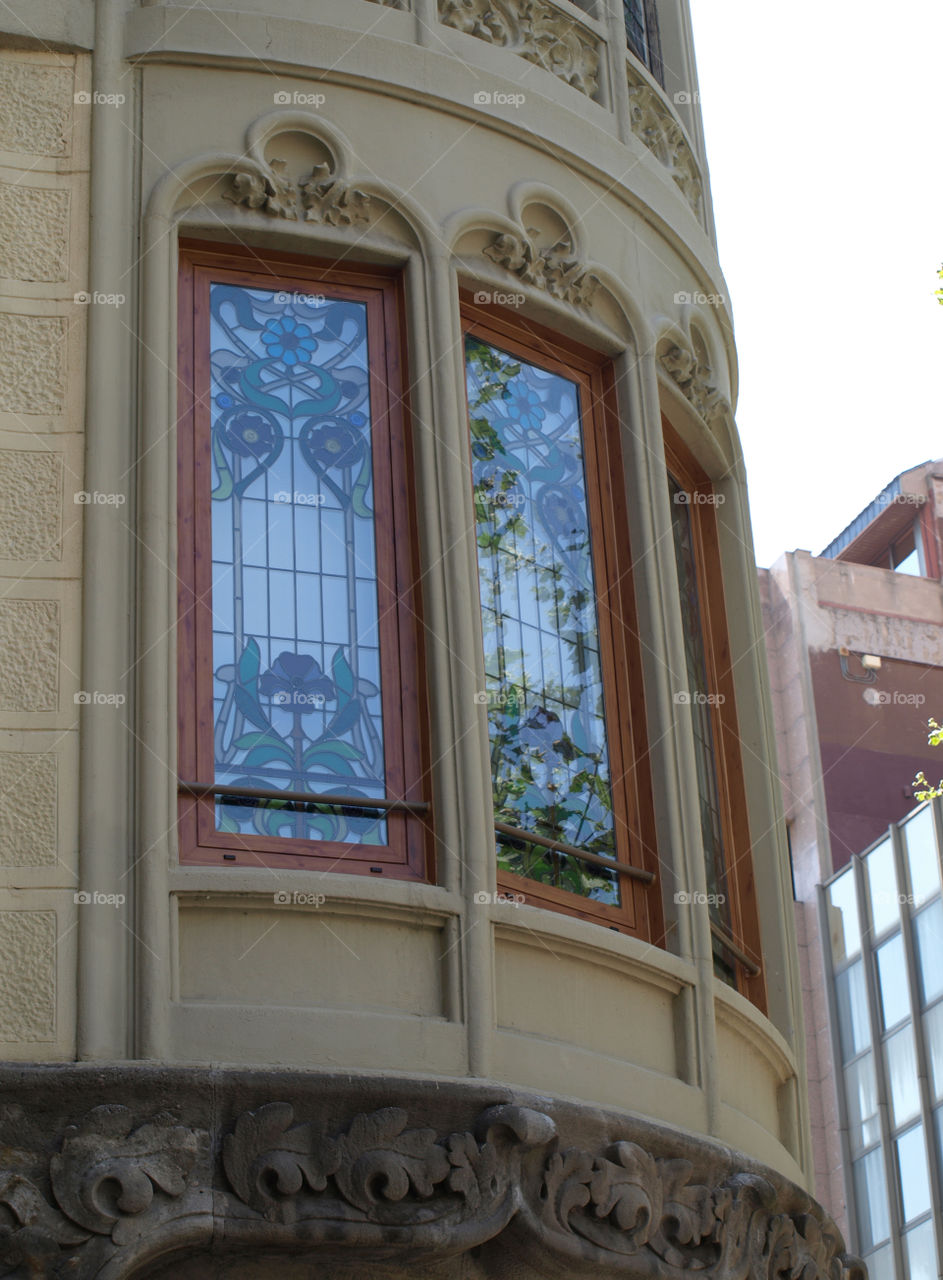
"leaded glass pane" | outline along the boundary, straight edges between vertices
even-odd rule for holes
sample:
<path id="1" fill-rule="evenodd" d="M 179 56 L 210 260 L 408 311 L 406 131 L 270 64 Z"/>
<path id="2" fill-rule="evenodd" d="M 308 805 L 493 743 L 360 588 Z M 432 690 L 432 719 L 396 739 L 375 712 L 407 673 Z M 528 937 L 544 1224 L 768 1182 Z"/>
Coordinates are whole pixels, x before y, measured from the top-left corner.
<path id="1" fill-rule="evenodd" d="M 382 710 L 379 683 L 378 599 L 374 552 L 371 414 L 365 305 L 326 297 L 214 283 L 210 289 L 214 719 L 215 782 L 226 785 L 378 798 L 385 796 Z M 218 799 L 217 829 L 234 833 L 378 844 L 386 842 L 386 821 L 371 811 L 342 811 L 321 804 L 289 809 L 282 801 Z"/>
<path id="2" fill-rule="evenodd" d="M 940 892 L 940 879 L 939 862 L 935 839 L 932 809 L 928 804 L 904 824 L 902 829 L 909 870 L 912 891 L 916 906 Z"/>
<path id="3" fill-rule="evenodd" d="M 679 585 L 685 655 L 685 678 L 687 687 L 675 692 L 676 702 L 689 706 L 694 736 L 696 776 L 710 913 L 718 923 L 730 929 L 730 912 L 725 853 L 712 718 L 712 706 L 715 700 L 709 685 L 689 500 L 689 496 L 673 478 L 669 476 L 675 555 Z"/>
<path id="4" fill-rule="evenodd" d="M 623 0 L 626 31 L 628 44 L 630 48 L 643 63 L 649 64 L 647 33 L 643 0 Z"/>
<path id="5" fill-rule="evenodd" d="M 477 541 L 495 813 L 496 821 L 605 856 L 616 856 L 612 794 L 578 387 L 573 381 L 512 356 L 469 335 L 466 350 Z M 498 847 L 499 867 L 610 905 L 620 901 L 617 873 L 539 847 L 503 838 Z"/>

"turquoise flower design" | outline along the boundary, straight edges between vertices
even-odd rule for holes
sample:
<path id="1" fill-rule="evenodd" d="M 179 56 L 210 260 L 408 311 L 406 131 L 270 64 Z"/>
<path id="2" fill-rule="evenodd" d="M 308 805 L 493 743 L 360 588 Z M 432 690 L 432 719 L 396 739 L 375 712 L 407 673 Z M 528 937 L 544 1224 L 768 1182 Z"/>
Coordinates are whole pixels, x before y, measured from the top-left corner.
<path id="1" fill-rule="evenodd" d="M 297 363 L 307 364 L 311 362 L 312 355 L 317 349 L 319 344 L 312 334 L 310 327 L 300 323 L 290 316 L 284 316 L 278 319 L 268 320 L 261 336 L 262 341 L 270 357 L 279 359 L 289 368 Z"/>
<path id="2" fill-rule="evenodd" d="M 545 410 L 542 406 L 540 396 L 534 389 L 518 385 L 511 388 L 508 398 L 507 411 L 511 420 L 516 422 L 526 429 L 538 431 L 545 417 Z"/>

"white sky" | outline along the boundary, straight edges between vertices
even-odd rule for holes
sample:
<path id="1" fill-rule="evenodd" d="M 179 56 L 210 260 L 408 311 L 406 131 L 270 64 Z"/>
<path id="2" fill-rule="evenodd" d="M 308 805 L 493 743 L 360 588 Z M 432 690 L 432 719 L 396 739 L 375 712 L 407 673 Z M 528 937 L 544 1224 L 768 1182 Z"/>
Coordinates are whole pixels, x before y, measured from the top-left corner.
<path id="1" fill-rule="evenodd" d="M 943 453 L 943 309 L 933 296 L 943 255 L 943 61 L 943 0 L 912 0 L 906 5 L 863 0 L 816 0 L 805 6 L 767 0 L 691 0 L 701 97 L 720 254 L 733 308 L 741 371 L 737 420 L 745 455 L 758 564 L 769 565 L 785 551 L 803 548 L 817 554 L 898 472 Z"/>

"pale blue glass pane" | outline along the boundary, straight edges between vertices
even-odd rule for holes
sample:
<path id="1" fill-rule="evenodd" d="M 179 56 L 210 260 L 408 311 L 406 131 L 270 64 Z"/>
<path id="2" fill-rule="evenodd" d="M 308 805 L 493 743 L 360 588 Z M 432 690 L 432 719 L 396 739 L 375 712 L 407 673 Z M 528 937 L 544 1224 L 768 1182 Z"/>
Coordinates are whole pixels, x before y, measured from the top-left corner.
<path id="1" fill-rule="evenodd" d="M 872 1053 L 868 1053 L 844 1069 L 844 1075 L 849 1128 L 849 1137 L 853 1150 L 861 1150 L 877 1140 L 880 1131 L 879 1126 L 876 1080 Z"/>
<path id="2" fill-rule="evenodd" d="M 931 1209 L 931 1196 L 922 1124 L 918 1124 L 901 1136 L 896 1142 L 904 1221 L 909 1222 Z"/>
<path id="3" fill-rule="evenodd" d="M 903 1237 L 904 1251 L 908 1280 L 937 1280 L 938 1273 L 933 1225 L 932 1220 L 928 1220 L 906 1233 Z"/>
<path id="4" fill-rule="evenodd" d="M 221 564 L 217 562 L 213 564 L 212 599 L 213 629 L 225 632 L 231 632 L 234 624 L 233 593 L 233 576 L 231 564 Z"/>
<path id="5" fill-rule="evenodd" d="M 935 840 L 932 808 L 928 805 L 904 824 L 902 828 L 912 891 L 917 906 L 940 891 L 939 863 Z"/>
<path id="6" fill-rule="evenodd" d="M 863 964 L 860 959 L 836 976 L 836 995 L 843 1062 L 847 1061 L 870 1045 L 870 1036 L 867 1001 Z"/>
<path id="7" fill-rule="evenodd" d="M 943 994 L 943 904 L 939 899 L 914 916 L 915 948 L 917 955 L 923 1002 L 927 1004 Z"/>
<path id="8" fill-rule="evenodd" d="M 466 344 L 467 389 L 470 418 L 480 590 L 484 622 L 486 671 L 494 673 L 487 690 L 496 819 L 515 827 L 610 857 L 616 854 L 608 744 L 601 715 L 602 679 L 578 388 L 576 383 L 468 337 Z M 608 904 L 620 901 L 617 877 L 612 872 L 542 849 L 501 839 L 499 866 Z"/>
<path id="9" fill-rule="evenodd" d="M 889 839 L 880 844 L 864 860 L 871 907 L 871 915 L 874 937 L 879 936 L 899 921 L 899 891 L 897 883 L 893 850 Z"/>
<path id="10" fill-rule="evenodd" d="M 859 953 L 861 945 L 855 878 L 851 869 L 831 883 L 827 892 L 828 915 L 833 961 L 837 965 Z"/>
<path id="11" fill-rule="evenodd" d="M 859 1232 L 862 1250 L 866 1252 L 889 1237 L 890 1227 L 884 1167 L 880 1149 L 876 1149 L 853 1163 L 853 1176 Z"/>
<path id="12" fill-rule="evenodd" d="M 868 1255 L 865 1259 L 867 1265 L 869 1280 L 897 1280 L 893 1255 L 893 1247 L 888 1244 Z"/>
<path id="13" fill-rule="evenodd" d="M 877 969 L 884 1028 L 887 1029 L 911 1015 L 908 982 L 901 935 L 898 933 L 876 950 Z"/>
<path id="14" fill-rule="evenodd" d="M 885 1041 L 888 1083 L 890 1092 L 892 1123 L 896 1128 L 919 1113 L 920 1102 L 915 1049 L 912 1025 L 908 1024 Z"/>
<path id="15" fill-rule="evenodd" d="M 365 307 L 359 303 L 215 283 L 211 287 L 213 558 L 229 568 L 217 571 L 214 600 L 219 632 L 215 635 L 217 781 L 251 786 L 378 797 L 385 794 L 381 701 L 377 664 L 373 656 L 367 682 L 359 669 L 356 634 L 361 625 L 376 644 L 377 592 L 372 553 L 358 562 L 356 548 L 369 548 L 374 538 L 372 503 L 372 452 Z M 218 826 L 225 831 L 325 840 L 385 842 L 386 819 L 310 807 L 306 810 L 228 801 L 217 805 Z"/>
<path id="16" fill-rule="evenodd" d="M 930 1083 L 934 1101 L 943 1100 L 943 1002 L 935 1005 L 923 1015 L 923 1025 L 929 1063 Z"/>

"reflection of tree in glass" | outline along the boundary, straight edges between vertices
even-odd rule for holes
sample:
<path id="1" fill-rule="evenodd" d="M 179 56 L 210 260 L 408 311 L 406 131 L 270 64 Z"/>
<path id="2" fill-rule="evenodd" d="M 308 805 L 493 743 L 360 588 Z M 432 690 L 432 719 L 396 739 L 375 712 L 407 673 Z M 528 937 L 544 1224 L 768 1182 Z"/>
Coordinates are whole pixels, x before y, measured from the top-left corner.
<path id="1" fill-rule="evenodd" d="M 467 350 L 475 503 L 489 697 L 489 723 L 496 821 L 607 856 L 616 855 L 608 754 L 603 725 L 603 698 L 577 395 L 575 385 L 470 338 Z M 602 901 L 619 902 L 616 874 L 552 851 L 503 836 L 497 855 L 503 868 Z"/>

